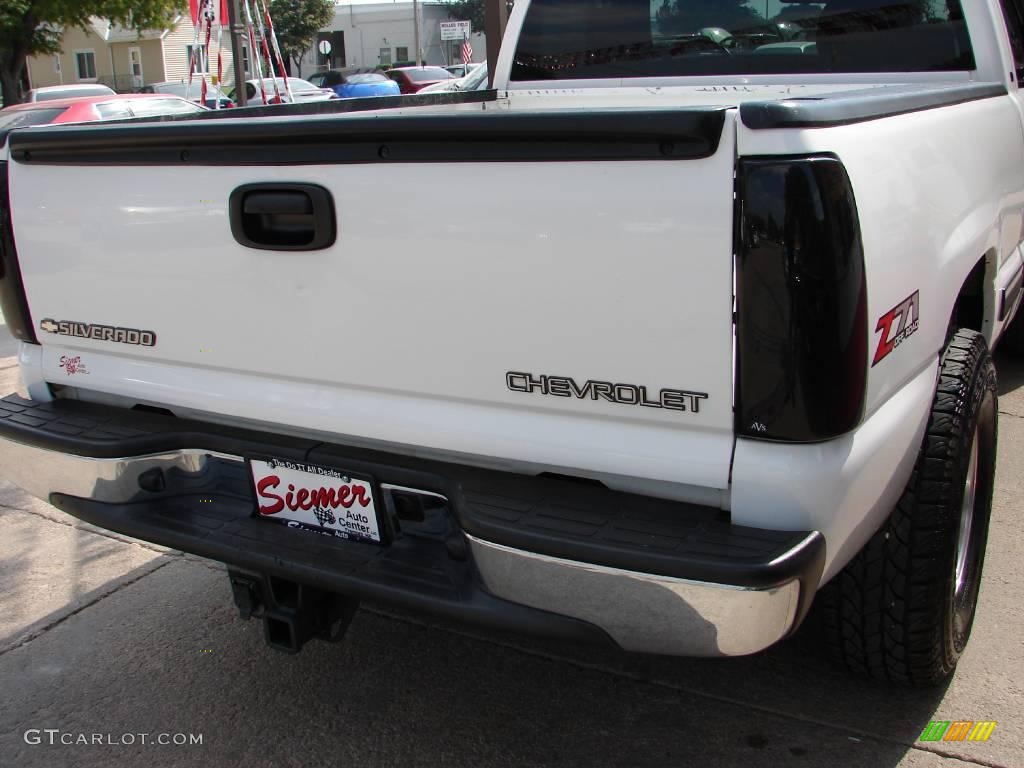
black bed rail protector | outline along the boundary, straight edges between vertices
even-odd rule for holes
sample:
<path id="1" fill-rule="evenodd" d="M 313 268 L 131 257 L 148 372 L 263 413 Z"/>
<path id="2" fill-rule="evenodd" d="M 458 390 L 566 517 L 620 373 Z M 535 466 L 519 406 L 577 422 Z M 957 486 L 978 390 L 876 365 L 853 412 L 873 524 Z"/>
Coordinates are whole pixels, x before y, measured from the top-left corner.
<path id="1" fill-rule="evenodd" d="M 19 163 L 81 165 L 268 165 L 407 162 L 617 160 L 671 160 L 710 157 L 717 150 L 724 124 L 725 108 L 654 108 L 630 110 L 503 112 L 467 112 L 322 116 L 308 119 L 288 118 L 235 119 L 80 125 L 16 132 L 11 135 L 11 158 Z"/>
<path id="2" fill-rule="evenodd" d="M 1007 95 L 1006 87 L 1000 83 L 954 83 L 931 86 L 913 85 L 894 85 L 844 91 L 812 97 L 765 101 L 751 101 L 740 104 L 740 119 L 746 127 L 753 129 L 798 128 L 820 128 L 860 122 Z"/>

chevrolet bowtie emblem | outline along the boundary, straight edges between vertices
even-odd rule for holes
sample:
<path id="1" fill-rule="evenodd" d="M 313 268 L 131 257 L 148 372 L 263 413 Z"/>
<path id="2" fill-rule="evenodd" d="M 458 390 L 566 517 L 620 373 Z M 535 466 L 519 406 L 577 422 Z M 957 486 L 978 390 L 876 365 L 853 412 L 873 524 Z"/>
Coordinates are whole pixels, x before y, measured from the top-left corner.
<path id="1" fill-rule="evenodd" d="M 59 327 L 57 323 L 53 320 L 48 318 L 40 321 L 40 328 L 44 331 L 50 333 L 55 333 L 58 331 Z"/>

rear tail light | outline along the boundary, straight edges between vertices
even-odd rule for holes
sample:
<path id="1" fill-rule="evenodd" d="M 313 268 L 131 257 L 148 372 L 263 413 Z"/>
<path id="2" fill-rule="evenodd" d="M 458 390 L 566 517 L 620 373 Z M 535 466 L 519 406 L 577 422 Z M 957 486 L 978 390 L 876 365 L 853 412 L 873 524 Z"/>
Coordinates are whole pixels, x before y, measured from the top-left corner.
<path id="1" fill-rule="evenodd" d="M 858 217 L 849 177 L 839 159 L 829 156 L 747 159 L 739 162 L 737 179 L 736 286 L 736 434 L 770 440 L 809 442 L 833 438 L 857 427 L 863 415 L 867 374 L 868 328 L 863 254 Z"/>
<path id="2" fill-rule="evenodd" d="M 29 343 L 38 343 L 34 332 L 32 320 L 24 290 L 16 250 L 10 213 L 8 171 L 7 162 L 0 162 L 0 307 L 9 330 L 14 337 Z"/>

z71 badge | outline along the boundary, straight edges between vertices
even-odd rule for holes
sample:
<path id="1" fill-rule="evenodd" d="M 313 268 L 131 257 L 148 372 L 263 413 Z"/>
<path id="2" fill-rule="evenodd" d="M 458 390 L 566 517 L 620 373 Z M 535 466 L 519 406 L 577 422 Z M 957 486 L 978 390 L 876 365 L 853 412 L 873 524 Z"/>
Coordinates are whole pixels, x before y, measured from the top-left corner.
<path id="1" fill-rule="evenodd" d="M 73 337 L 151 347 L 156 344 L 156 335 L 153 331 L 122 327 L 118 327 L 72 321 L 57 321 L 46 317 L 40 322 L 39 326 L 42 331 L 53 334 Z"/>
<path id="2" fill-rule="evenodd" d="M 881 333 L 871 367 L 876 365 L 919 329 L 919 308 L 920 304 L 919 291 L 916 291 L 878 319 L 875 331 Z"/>

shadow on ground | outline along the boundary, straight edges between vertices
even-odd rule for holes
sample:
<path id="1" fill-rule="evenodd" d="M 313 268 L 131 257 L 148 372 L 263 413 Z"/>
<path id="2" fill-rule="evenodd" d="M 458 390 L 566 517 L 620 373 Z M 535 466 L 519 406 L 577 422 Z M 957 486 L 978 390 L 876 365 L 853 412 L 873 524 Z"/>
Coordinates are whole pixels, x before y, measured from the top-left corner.
<path id="1" fill-rule="evenodd" d="M 19 765 L 134 765 L 146 755 L 162 764 L 310 765 L 583 766 L 776 765 L 889 766 L 942 764 L 938 756 L 909 748 L 931 716 L 942 693 L 897 693 L 851 681 L 827 667 L 809 630 L 760 657 L 727 661 L 681 660 L 630 656 L 604 648 L 550 645 L 510 635 L 465 634 L 371 607 L 359 614 L 342 644 L 311 643 L 299 656 L 286 656 L 263 647 L 261 625 L 236 619 L 224 573 L 179 559 L 91 607 L 25 646 L 0 656 L 0 687 L 19 692 L 0 703 L 0 752 Z M 89 748 L 24 744 L 25 728 L 60 728 L 67 732 L 142 733 L 169 732 L 203 733 L 202 746 Z"/>
<path id="2" fill-rule="evenodd" d="M 1024 361 L 997 350 L 995 360 L 999 382 L 999 395 L 1003 396 L 1014 392 L 1024 386 Z"/>
<path id="3" fill-rule="evenodd" d="M 793 638 L 760 655 L 730 660 L 677 659 L 629 655 L 604 647 L 583 647 L 475 630 L 367 605 L 340 644 L 311 643 L 299 656 L 283 656 L 264 647 L 261 624 L 237 619 L 224 573 L 180 557 L 127 586 L 94 587 L 110 594 L 26 644 L 0 654 L 0 763 L 24 766 L 246 765 L 431 766 L 714 766 L 836 766 L 840 768 L 962 765 L 914 745 L 930 719 L 992 719 L 1000 722 L 989 744 L 931 745 L 935 749 L 990 766 L 1021 765 L 1023 694 L 1013 669 L 1021 669 L 1019 586 L 1022 581 L 1019 522 L 1021 419 L 1009 419 L 1001 425 L 1000 477 L 981 608 L 972 643 L 951 686 L 927 691 L 893 688 L 852 678 L 825 659 L 815 615 Z M 57 728 L 72 734 L 202 733 L 203 744 L 179 747 L 28 745 L 22 736 L 28 728 Z M 997 359 L 1003 402 L 1016 409 L 1024 382 L 1024 364 L 1002 356 Z M 25 548 L 13 548 L 12 567 L 26 558 Z"/>

